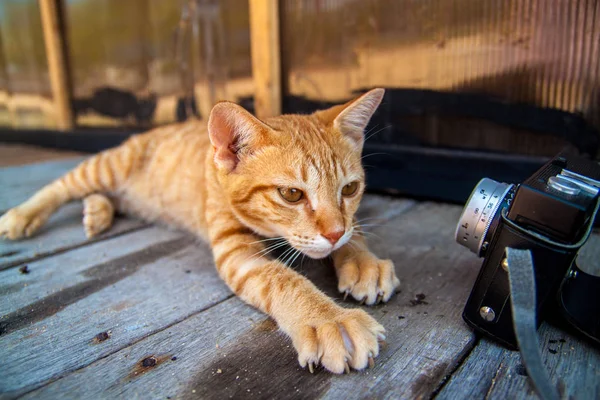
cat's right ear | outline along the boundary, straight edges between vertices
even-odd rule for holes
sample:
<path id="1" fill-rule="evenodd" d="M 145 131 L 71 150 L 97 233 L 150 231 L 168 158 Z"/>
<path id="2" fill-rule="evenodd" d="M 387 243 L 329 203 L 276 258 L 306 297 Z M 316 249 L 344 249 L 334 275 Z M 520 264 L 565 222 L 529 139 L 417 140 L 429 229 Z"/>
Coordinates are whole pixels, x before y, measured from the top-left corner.
<path id="1" fill-rule="evenodd" d="M 250 154 L 264 132 L 270 128 L 240 106 L 231 102 L 224 101 L 216 104 L 213 108 L 210 115 L 208 125 L 209 136 L 212 144 L 215 150 L 214 161 L 217 167 L 224 170 L 228 173 L 234 171 L 243 156 Z"/>

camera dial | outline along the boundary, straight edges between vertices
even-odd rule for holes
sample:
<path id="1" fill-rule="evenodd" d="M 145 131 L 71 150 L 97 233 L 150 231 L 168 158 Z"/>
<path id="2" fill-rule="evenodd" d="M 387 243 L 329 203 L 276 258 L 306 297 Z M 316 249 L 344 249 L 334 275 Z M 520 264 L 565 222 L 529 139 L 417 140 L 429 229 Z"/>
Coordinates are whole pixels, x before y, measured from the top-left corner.
<path id="1" fill-rule="evenodd" d="M 483 178 L 476 186 L 468 199 L 458 223 L 455 235 L 456 241 L 460 244 L 466 247 L 480 257 L 484 249 L 484 241 L 489 229 L 500 206 L 507 195 L 514 185 L 497 182 L 488 178 Z"/>

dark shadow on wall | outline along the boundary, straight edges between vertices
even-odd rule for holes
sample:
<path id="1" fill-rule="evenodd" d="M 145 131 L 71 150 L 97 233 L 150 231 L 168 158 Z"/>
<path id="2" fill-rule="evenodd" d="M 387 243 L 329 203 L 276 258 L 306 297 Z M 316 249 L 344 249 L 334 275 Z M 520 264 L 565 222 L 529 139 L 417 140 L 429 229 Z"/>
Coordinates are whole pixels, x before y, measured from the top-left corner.
<path id="1" fill-rule="evenodd" d="M 147 98 L 138 98 L 131 92 L 111 87 L 101 87 L 95 91 L 91 97 L 87 98 L 73 99 L 73 108 L 76 115 L 84 114 L 90 111 L 126 122 L 132 123 L 134 121 L 137 126 L 147 127 L 151 125 L 157 103 L 157 97 L 153 92 Z"/>

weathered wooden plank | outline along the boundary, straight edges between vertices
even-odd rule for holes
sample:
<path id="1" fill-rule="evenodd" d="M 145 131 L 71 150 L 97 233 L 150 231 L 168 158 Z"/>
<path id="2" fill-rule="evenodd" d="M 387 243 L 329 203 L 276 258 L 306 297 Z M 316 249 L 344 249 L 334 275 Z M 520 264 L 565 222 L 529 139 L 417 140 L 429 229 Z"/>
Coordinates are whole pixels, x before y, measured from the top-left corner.
<path id="1" fill-rule="evenodd" d="M 144 222 L 137 220 L 120 217 L 116 217 L 111 228 L 107 231 L 91 239 L 86 238 L 82 222 L 82 204 L 78 202 L 65 206 L 52 216 L 46 224 L 32 237 L 16 241 L 0 240 L 0 271 L 27 262 L 52 254 L 96 242 L 147 226 Z"/>
<path id="2" fill-rule="evenodd" d="M 32 238 L 16 241 L 0 240 L 0 270 L 50 254 L 101 240 L 140 228 L 147 225 L 138 220 L 116 217 L 110 230 L 89 241 L 85 236 L 82 221 L 82 202 L 75 202 L 61 208 Z M 14 167 L 0 169 L 0 210 L 5 210 L 18 205 L 27 199 L 46 184 L 59 177 L 77 165 L 83 158 L 77 157 L 65 160 Z"/>
<path id="3" fill-rule="evenodd" d="M 0 169 L 0 212 L 4 212 L 10 208 L 18 205 L 26 200 L 45 185 L 56 179 L 80 163 L 86 157 L 74 157 L 59 161 L 39 163 L 22 166 L 3 168 Z"/>
<path id="4" fill-rule="evenodd" d="M 252 64 L 252 71 L 254 83 L 255 114 L 260 118 L 276 116 L 281 114 L 282 101 L 281 84 L 281 54 L 279 32 L 279 11 L 278 0 L 249 0 Z"/>
<path id="5" fill-rule="evenodd" d="M 474 343 L 474 336 L 460 318 L 462 307 L 476 275 L 479 262 L 467 250 L 453 243 L 454 225 L 461 211 L 460 207 L 425 203 L 411 208 L 411 203 L 387 201 L 387 209 L 380 197 L 382 211 L 400 207 L 409 210 L 389 218 L 383 226 L 374 226 L 371 244 L 378 254 L 391 257 L 397 263 L 397 271 L 403 282 L 402 290 L 390 303 L 366 309 L 387 328 L 387 342 L 378 358 L 374 369 L 343 376 L 334 376 L 322 370 L 313 375 L 299 368 L 291 343 L 265 319 L 235 298 L 140 341 L 91 365 L 31 393 L 35 398 L 52 398 L 58 396 L 124 397 L 173 398 L 232 398 L 247 397 L 268 398 L 284 396 L 288 398 L 410 398 L 426 397 L 434 392 Z M 341 300 L 336 288 L 335 274 L 328 263 L 304 260 L 295 267 L 317 283 L 325 292 Z M 160 362 L 157 368 L 142 368 L 139 361 L 154 354 Z M 344 306 L 357 307 L 355 302 L 347 302 Z M 372 210 L 379 208 L 372 202 Z"/>
<path id="6" fill-rule="evenodd" d="M 2 301 L 0 305 L 0 327 L 4 322 L 5 316 L 29 304 L 45 299 L 46 297 L 90 280 L 86 271 L 95 266 L 100 265 L 130 254 L 139 252 L 156 244 L 184 237 L 182 233 L 175 231 L 171 232 L 155 227 L 138 230 L 135 234 L 125 234 L 119 238 L 111 239 L 103 243 L 94 243 L 82 248 L 63 253 L 60 257 L 57 256 L 31 262 L 27 264 L 27 273 L 20 272 L 17 268 L 8 270 L 0 271 L 0 297 Z"/>
<path id="7" fill-rule="evenodd" d="M 251 346 L 253 338 L 269 337 L 277 347 L 276 351 L 264 347 L 264 356 L 255 353 L 257 363 L 273 361 L 275 355 L 281 354 L 279 347 L 286 349 L 285 356 L 291 355 L 280 335 L 272 331 L 261 332 L 270 328 L 268 323 L 260 322 L 264 317 L 254 309 L 233 298 L 140 341 L 135 344 L 98 361 L 89 366 L 30 393 L 22 398 L 50 399 L 55 398 L 68 399 L 91 398 L 133 398 L 160 399 L 189 397 L 199 399 L 204 387 L 196 389 L 195 383 L 212 376 L 231 386 L 232 391 L 245 384 L 256 375 L 252 370 L 239 374 L 237 380 L 234 370 L 244 366 L 247 357 L 240 360 L 235 349 L 245 345 Z M 241 395 L 256 396 L 257 394 L 248 391 L 236 390 Z M 286 363 L 294 364 L 293 357 L 284 357 Z M 306 374 L 298 368 L 296 373 L 307 378 Z M 148 368 L 143 366 L 143 359 L 147 359 Z M 157 360 L 155 366 L 151 360 L 152 356 Z M 279 380 L 271 378 L 275 383 Z"/>
<path id="8" fill-rule="evenodd" d="M 42 147 L 24 144 L 10 143 L 2 142 L 4 143 L 0 143 L 0 168 L 9 167 L 22 166 L 27 164 L 36 163 L 47 161 L 69 159 L 67 158 L 83 156 L 85 154 L 76 151 Z"/>
<path id="9" fill-rule="evenodd" d="M 524 399 L 537 399 L 533 387 L 529 381 L 519 353 L 505 349 L 491 340 L 482 339 L 441 391 L 437 399 L 471 398 L 502 399 L 517 396 Z M 551 379 L 561 392 L 562 398 L 589 399 L 600 399 L 600 351 L 577 334 L 543 323 L 539 332 L 543 360 Z M 600 265 L 597 261 L 600 257 L 600 235 L 593 235 L 582 250 L 578 259 L 578 264 L 590 273 L 600 274 Z"/>
<path id="10" fill-rule="evenodd" d="M 518 352 L 507 350 L 488 339 L 482 339 L 436 398 L 441 399 L 471 398 L 502 399 L 517 397 L 521 399 L 538 399 L 530 382 Z M 540 328 L 539 334 L 542 345 L 542 358 L 553 383 L 559 388 L 562 398 L 573 399 L 600 399 L 600 352 L 582 339 L 544 323 Z"/>
<path id="11" fill-rule="evenodd" d="M 49 292 L 44 293 L 45 297 L 35 301 L 35 293 L 27 292 L 18 295 L 26 300 L 21 307 L 0 318 L 0 358 L 2 365 L 2 378 L 0 382 L 0 392 L 10 397 L 30 390 L 109 355 L 134 342 L 186 318 L 231 296 L 230 292 L 215 272 L 209 248 L 192 237 L 156 228 L 122 236 L 41 260 L 30 265 L 32 281 L 46 279 Z M 136 235 L 146 235 L 145 239 L 135 245 L 139 250 L 123 254 L 117 247 L 128 247 L 129 243 L 136 243 Z M 93 341 L 97 334 L 110 331 L 110 338 L 99 343 Z M 86 257 L 90 260 L 97 260 L 92 267 L 81 269 L 90 261 L 84 261 Z M 1 274 L 19 273 L 15 268 Z M 14 281 L 7 292 L 15 289 Z"/>

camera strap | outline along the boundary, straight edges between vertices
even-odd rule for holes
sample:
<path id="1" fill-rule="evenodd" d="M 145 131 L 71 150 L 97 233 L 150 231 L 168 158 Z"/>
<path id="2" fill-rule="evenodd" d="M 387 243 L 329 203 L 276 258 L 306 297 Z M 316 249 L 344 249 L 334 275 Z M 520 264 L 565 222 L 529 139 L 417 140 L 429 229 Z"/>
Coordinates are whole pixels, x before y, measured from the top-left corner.
<path id="1" fill-rule="evenodd" d="M 530 250 L 520 250 L 507 247 L 505 251 L 508 265 L 511 304 L 514 330 L 521 355 L 522 361 L 539 396 L 543 399 L 554 400 L 560 398 L 558 391 L 551 381 L 542 361 L 536 325 L 536 293 L 535 276 L 532 256 Z"/>

